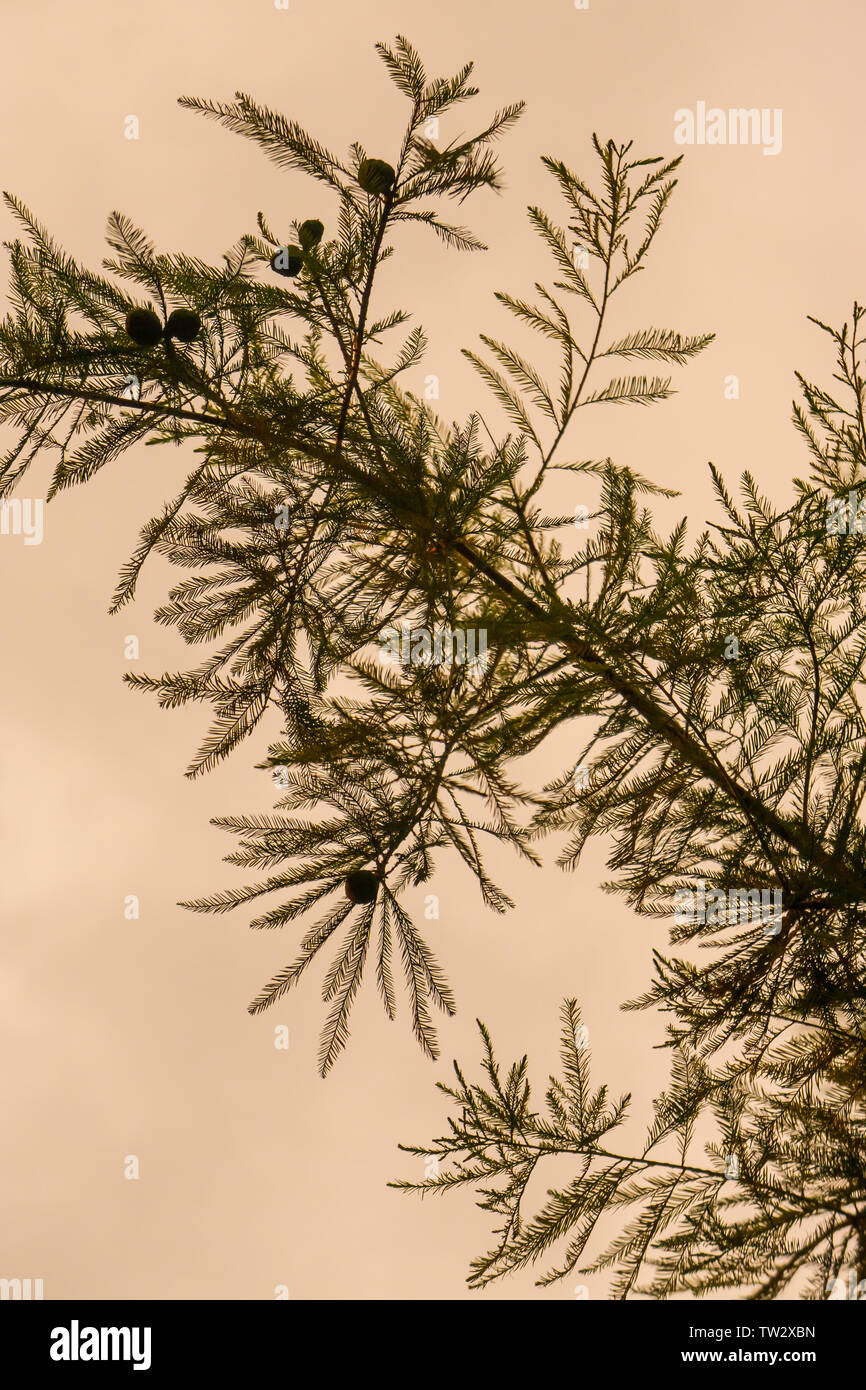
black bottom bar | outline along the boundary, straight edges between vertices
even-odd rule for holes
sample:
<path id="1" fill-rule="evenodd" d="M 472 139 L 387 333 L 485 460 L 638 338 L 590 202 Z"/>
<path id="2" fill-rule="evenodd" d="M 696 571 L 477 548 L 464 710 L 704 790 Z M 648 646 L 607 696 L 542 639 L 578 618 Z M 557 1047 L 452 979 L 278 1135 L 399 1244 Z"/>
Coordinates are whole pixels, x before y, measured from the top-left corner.
<path id="1" fill-rule="evenodd" d="M 798 1367 L 822 1374 L 850 1366 L 852 1351 L 862 1338 L 864 1318 L 856 1298 L 811 1302 L 613 1302 L 522 1300 L 524 1311 L 516 1323 L 512 1301 L 481 1298 L 441 1303 L 400 1302 L 396 1321 L 392 1305 L 376 1301 L 330 1302 L 76 1301 L 0 1303 L 0 1366 L 37 1372 L 57 1383 L 72 1377 L 91 1380 L 103 1373 L 157 1383 L 185 1372 L 225 1376 L 242 1371 L 248 1379 L 272 1368 L 308 1378 L 311 1362 L 332 1379 L 342 1365 L 354 1373 L 374 1368 L 379 1356 L 400 1356 L 413 1344 L 426 1358 L 438 1344 L 442 1374 L 455 1357 L 464 1370 L 477 1359 L 489 1375 L 499 1357 L 512 1379 L 522 1343 L 528 1356 L 538 1354 L 537 1332 L 553 1331 L 577 1375 L 601 1356 L 610 1371 L 669 1372 L 676 1367 L 700 1376 L 707 1367 L 759 1366 L 772 1374 Z"/>

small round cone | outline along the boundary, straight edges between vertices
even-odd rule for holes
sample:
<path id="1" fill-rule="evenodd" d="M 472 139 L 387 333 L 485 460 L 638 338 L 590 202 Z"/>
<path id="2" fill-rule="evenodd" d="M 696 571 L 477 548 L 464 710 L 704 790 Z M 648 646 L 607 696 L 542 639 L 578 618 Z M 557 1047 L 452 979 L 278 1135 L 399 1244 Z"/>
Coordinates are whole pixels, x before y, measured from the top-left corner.
<path id="1" fill-rule="evenodd" d="M 374 901 L 378 893 L 379 881 L 376 875 L 366 870 L 360 870 L 347 875 L 344 886 L 346 897 L 354 904 L 368 904 Z"/>
<path id="2" fill-rule="evenodd" d="M 160 339 L 162 335 L 162 326 L 157 315 L 151 309 L 134 309 L 126 316 L 125 327 L 128 335 L 137 346 L 144 347 L 154 346 Z"/>

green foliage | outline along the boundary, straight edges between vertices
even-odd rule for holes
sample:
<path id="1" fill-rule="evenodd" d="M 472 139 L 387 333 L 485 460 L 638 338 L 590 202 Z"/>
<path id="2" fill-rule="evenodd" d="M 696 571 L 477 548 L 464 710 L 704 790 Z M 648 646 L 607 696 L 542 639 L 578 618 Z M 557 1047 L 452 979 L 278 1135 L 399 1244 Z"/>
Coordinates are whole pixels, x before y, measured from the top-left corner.
<path id="1" fill-rule="evenodd" d="M 612 1273 L 609 1297 L 622 1300 L 632 1295 L 661 1299 L 683 1292 L 731 1291 L 753 1300 L 769 1300 L 799 1285 L 801 1296 L 820 1300 L 844 1268 L 862 1270 L 862 1191 L 865 1178 L 862 1126 L 851 1112 L 851 1076 L 844 1106 L 832 1081 L 823 1098 L 814 1085 L 827 1055 L 826 1039 L 794 1037 L 777 1021 L 758 1068 L 731 1064 L 714 1072 L 686 1040 L 672 1041 L 671 1085 L 655 1100 L 653 1121 L 639 1153 L 620 1152 L 609 1137 L 627 1121 L 630 1096 L 609 1100 L 606 1086 L 592 1088 L 577 1003 L 570 999 L 563 1004 L 562 1075 L 549 1077 L 545 1112 L 534 1109 L 525 1056 L 503 1078 L 488 1031 L 479 1023 L 484 1045 L 482 1068 L 489 1083 L 469 1082 L 456 1062 L 457 1086 L 437 1085 L 454 1103 L 447 1134 L 421 1146 L 399 1145 L 404 1152 L 436 1162 L 432 1173 L 421 1181 L 397 1180 L 391 1186 L 423 1194 L 475 1186 L 478 1206 L 502 1218 L 494 1248 L 472 1263 L 468 1284 L 475 1288 L 540 1262 L 547 1266 L 536 1282 L 543 1287 L 574 1274 Z M 571 1158 L 575 1175 L 563 1186 L 542 1188 L 549 1159 Z M 617 1234 L 587 1258 L 600 1218 L 617 1212 Z M 710 1119 L 717 1137 L 704 1144 L 703 1162 L 694 1162 L 695 1132 Z M 848 1034 L 849 1045 L 859 1045 L 862 1059 L 862 1035 Z"/>
<path id="2" fill-rule="evenodd" d="M 451 78 L 430 78 L 409 42 L 377 50 L 409 108 L 402 138 L 377 162 L 358 141 L 340 158 L 292 121 L 239 93 L 231 104 L 182 97 L 181 104 L 256 142 L 280 167 L 303 171 L 326 187 L 323 221 L 295 221 L 297 273 L 278 283 L 270 265 L 284 243 L 264 212 L 216 266 L 184 253 L 159 253 L 129 217 L 112 212 L 103 274 L 79 266 L 14 196 L 6 198 L 23 231 L 10 246 L 10 312 L 0 324 L 0 415 L 18 434 L 0 467 L 0 497 L 9 497 L 40 452 L 55 456 L 49 496 L 88 479 L 134 445 L 194 442 L 195 461 L 180 491 L 146 524 L 114 594 L 112 612 L 132 601 L 144 561 L 158 555 L 183 572 L 154 616 L 204 653 L 192 670 L 126 678 L 170 708 L 196 700 L 210 707 L 212 721 L 187 775 L 214 769 L 277 707 L 283 728 L 260 765 L 277 790 L 275 812 L 218 818 L 239 844 L 227 861 L 265 877 L 185 904 L 215 914 L 268 897 L 254 928 L 300 927 L 300 948 L 249 1006 L 257 1014 L 291 989 L 315 958 L 329 950 L 320 1067 L 326 1074 L 347 1042 L 352 1005 L 367 972 L 394 1019 L 401 973 L 417 1043 L 437 1057 L 433 1009 L 452 1015 L 456 1004 L 441 965 L 405 906 L 406 889 L 427 883 L 446 852 L 457 854 L 494 912 L 513 906 L 486 866 L 486 845 L 501 842 L 537 866 L 543 837 L 557 835 L 563 868 L 576 869 L 588 838 L 601 834 L 610 848 L 611 883 L 639 913 L 670 920 L 677 897 L 701 878 L 719 892 L 781 891 L 785 911 L 774 935 L 754 920 L 677 921 L 641 1006 L 666 1013 L 672 1076 L 638 1155 L 607 1148 L 627 1108 L 591 1086 L 576 1004 L 564 1006 L 562 1075 L 550 1081 L 544 1114 L 532 1108 L 527 1058 L 503 1076 L 483 1027 L 485 1084 L 469 1083 L 459 1066 L 448 1135 L 412 1152 L 451 1162 L 446 1171 L 407 1188 L 476 1187 L 479 1205 L 501 1219 L 494 1248 L 471 1268 L 474 1287 L 542 1260 L 542 1283 L 578 1270 L 614 1270 L 614 1297 L 737 1287 L 764 1299 L 790 1287 L 815 1298 L 846 1264 L 863 1273 L 864 851 L 863 534 L 828 528 L 828 503 L 860 485 L 866 455 L 859 309 L 832 338 L 842 399 L 803 379 L 795 417 L 813 468 L 779 511 L 745 473 L 738 502 L 714 469 L 718 518 L 690 543 L 685 520 L 659 535 L 647 502 L 669 492 L 614 460 L 564 457 L 564 436 L 585 405 L 654 404 L 672 394 L 671 375 L 707 347 L 713 335 L 610 325 L 612 298 L 643 269 L 673 194 L 679 159 L 632 158 L 632 146 L 593 138 L 593 177 L 546 157 L 562 214 L 528 209 L 550 272 L 532 291 L 496 295 L 515 320 L 515 343 L 481 334 L 481 348 L 464 350 L 492 397 L 492 411 L 448 426 L 400 380 L 422 360 L 427 340 L 403 309 L 380 307 L 373 288 L 403 222 L 427 224 L 450 250 L 484 249 L 470 229 L 441 220 L 441 202 L 502 186 L 494 144 L 521 113 L 507 105 L 474 135 L 431 140 L 428 124 L 477 96 L 469 63 Z M 406 626 L 429 634 L 485 632 L 486 661 L 386 661 L 382 635 Z M 533 784 L 527 756 L 569 720 L 589 714 L 594 730 L 578 761 L 589 773 L 582 788 L 570 768 L 544 788 Z M 554 472 L 575 472 L 598 493 L 591 526 L 577 545 L 573 518 L 549 510 Z M 124 329 L 142 310 L 197 330 L 142 347 Z M 574 1176 L 528 1211 L 547 1157 L 570 1155 Z M 600 1217 L 631 1208 L 630 1224 L 601 1253 L 589 1250 Z M 357 875 L 375 875 L 375 899 L 345 892 Z M 737 1156 L 738 1176 L 725 1177 L 726 1154 Z"/>

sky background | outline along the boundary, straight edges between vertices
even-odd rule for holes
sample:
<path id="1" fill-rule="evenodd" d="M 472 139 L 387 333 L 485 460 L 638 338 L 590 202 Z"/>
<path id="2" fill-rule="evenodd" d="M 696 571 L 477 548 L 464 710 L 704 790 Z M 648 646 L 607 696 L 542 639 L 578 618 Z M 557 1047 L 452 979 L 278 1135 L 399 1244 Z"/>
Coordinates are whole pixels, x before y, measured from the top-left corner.
<path id="1" fill-rule="evenodd" d="M 634 1095 L 636 1143 L 666 1072 L 659 1020 L 618 1009 L 647 985 L 652 947 L 665 947 L 665 929 L 600 891 L 606 847 L 596 842 L 575 875 L 548 864 L 540 873 L 495 852 L 490 863 L 518 906 L 504 919 L 487 912 L 463 869 L 446 859 L 425 891 L 440 895 L 440 922 L 424 924 L 457 994 L 459 1015 L 441 1028 L 442 1060 L 431 1065 L 414 1044 L 405 1010 L 389 1025 L 370 979 L 356 1004 L 350 1047 L 325 1082 L 316 1073 L 324 963 L 272 1010 L 252 1019 L 245 1008 L 264 982 L 295 955 L 299 932 L 249 932 L 249 913 L 200 918 L 175 904 L 244 881 L 221 857 L 235 846 L 208 819 L 272 806 L 268 775 L 253 768 L 279 727 L 275 716 L 219 770 L 192 783 L 182 773 L 205 731 L 205 708 L 168 712 L 121 684 L 123 671 L 184 670 L 197 656 L 151 619 L 169 577 L 158 562 L 145 574 L 135 607 L 107 616 L 115 580 L 144 523 L 184 479 L 189 457 L 141 447 L 49 506 L 42 545 L 1 536 L 0 874 L 0 1277 L 42 1278 L 46 1298 L 272 1298 L 282 1284 L 294 1299 L 572 1299 L 577 1281 L 603 1299 L 607 1282 L 595 1276 L 536 1290 L 531 1271 L 478 1294 L 465 1290 L 468 1261 L 492 1244 L 489 1221 L 467 1194 L 421 1201 L 386 1188 L 393 1176 L 422 1177 L 423 1164 L 395 1149 L 443 1131 L 445 1106 L 433 1082 L 449 1079 L 454 1056 L 475 1070 L 478 1016 L 490 1026 L 503 1062 L 528 1052 L 538 1089 L 556 1065 L 561 998 L 577 995 L 590 1031 L 596 1079 Z M 459 349 L 511 331 L 494 290 L 531 298 L 533 282 L 555 275 L 524 214 L 532 203 L 567 221 L 542 154 L 595 178 L 591 135 L 634 141 L 636 154 L 687 157 L 648 271 L 616 300 L 611 333 L 653 326 L 718 335 L 710 350 L 674 376 L 680 395 L 653 408 L 599 406 L 574 422 L 562 457 L 612 456 L 682 494 L 656 508 L 664 529 L 686 514 L 692 537 L 717 513 L 706 466 L 712 459 L 731 482 L 747 468 L 780 503 L 807 463 L 790 421 L 795 369 L 827 383 L 833 368 L 826 341 L 806 315 L 839 325 L 863 295 L 861 0 L 734 0 L 712 8 L 685 0 L 593 0 L 581 11 L 570 0 L 397 3 L 248 0 L 4 1 L 0 83 L 2 186 L 18 195 L 71 253 L 98 267 L 107 213 L 118 208 L 146 229 L 159 247 L 216 260 L 263 212 L 274 228 L 335 211 L 323 186 L 274 167 L 260 149 L 175 104 L 181 93 L 229 101 L 237 89 L 297 120 L 339 154 L 357 139 L 376 157 L 395 158 L 405 107 L 373 48 L 403 32 L 420 51 L 430 74 L 450 74 L 472 59 L 481 96 L 441 122 L 443 139 L 478 128 L 502 104 L 524 98 L 527 113 L 501 144 L 506 189 L 473 197 L 459 212 L 491 250 L 461 256 L 418 228 L 405 231 L 377 286 L 377 307 L 408 307 L 431 339 L 426 361 L 407 386 L 438 375 L 441 415 L 458 420 L 490 401 Z M 697 106 L 782 108 L 782 153 L 767 157 L 759 146 L 676 146 L 674 112 Z M 581 730 L 563 730 L 535 763 L 540 778 L 572 766 Z M 559 488 L 557 507 L 592 504 L 593 492 L 576 476 Z M 45 496 L 48 460 L 31 472 L 19 496 Z M 123 656 L 129 634 L 141 641 L 137 664 Z M 139 920 L 124 919 L 124 899 L 139 896 Z M 0 238 L 16 235 L 14 219 L 1 209 Z M 123 138 L 127 116 L 139 117 L 140 139 Z M 289 1050 L 273 1046 L 278 1024 L 290 1028 Z M 139 1157 L 140 1179 L 124 1178 L 126 1156 Z M 739 377 L 739 400 L 724 397 L 728 375 Z"/>

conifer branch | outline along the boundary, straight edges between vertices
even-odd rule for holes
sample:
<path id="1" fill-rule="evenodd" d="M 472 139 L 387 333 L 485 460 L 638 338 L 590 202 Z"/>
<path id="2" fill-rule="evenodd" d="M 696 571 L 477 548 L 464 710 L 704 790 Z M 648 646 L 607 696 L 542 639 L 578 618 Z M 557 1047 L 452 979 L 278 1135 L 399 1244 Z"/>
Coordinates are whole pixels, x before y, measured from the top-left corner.
<path id="1" fill-rule="evenodd" d="M 143 565 L 155 553 L 183 571 L 154 618 L 208 652 L 188 671 L 126 677 L 169 709 L 198 700 L 212 716 L 189 776 L 215 768 L 277 707 L 283 728 L 259 767 L 276 782 L 274 814 L 220 817 L 239 846 L 226 859 L 263 879 L 186 903 L 192 911 L 222 913 L 268 898 L 252 928 L 301 930 L 297 951 L 248 1006 L 257 1015 L 297 984 L 314 958 L 329 951 L 320 1069 L 328 1073 L 348 1041 L 352 1006 L 370 972 L 389 1019 L 400 1011 L 394 963 L 400 961 L 413 1034 L 427 1057 L 439 1053 L 433 1015 L 457 1007 L 443 968 L 404 905 L 407 890 L 429 883 L 448 854 L 476 883 L 482 907 L 501 913 L 514 906 L 485 863 L 491 840 L 538 866 L 541 837 L 562 836 L 560 866 L 575 870 L 590 837 L 605 836 L 612 882 L 638 914 L 663 920 L 682 955 L 655 953 L 651 987 L 627 1006 L 665 1014 L 671 1070 L 640 1153 L 623 1153 L 606 1137 L 624 1122 L 627 1104 L 592 1086 L 575 1001 L 564 1005 L 560 1076 L 551 1078 L 545 1115 L 533 1109 L 526 1057 L 502 1074 L 483 1026 L 485 1083 L 444 1088 L 458 1111 L 445 1138 L 406 1152 L 449 1161 L 450 1168 L 414 1189 L 474 1187 L 479 1205 L 499 1218 L 492 1249 L 471 1266 L 473 1287 L 553 1257 L 542 1284 L 578 1269 L 611 1273 L 613 1298 L 732 1289 L 765 1299 L 790 1288 L 816 1298 L 848 1259 L 866 1272 L 864 1134 L 866 767 L 866 527 L 858 500 L 866 469 L 862 308 L 840 329 L 812 320 L 829 339 L 835 368 L 829 389 L 800 375 L 793 418 L 811 467 L 778 509 L 746 472 L 736 496 L 714 467 L 715 520 L 690 544 L 686 519 L 660 536 L 646 498 L 676 494 L 612 460 L 562 457 L 583 407 L 659 404 L 672 392 L 671 377 L 633 374 L 644 362 L 680 369 L 711 344 L 712 335 L 648 326 L 606 336 L 612 297 L 643 268 L 670 205 L 679 165 L 593 135 L 594 179 L 546 156 L 568 226 L 538 206 L 528 211 L 557 279 L 496 299 L 557 363 L 555 379 L 526 346 L 480 334 L 483 354 L 464 348 L 509 424 L 500 439 L 479 412 L 449 425 L 403 383 L 427 344 L 416 326 L 390 351 L 409 314 L 372 304 L 379 266 L 397 252 L 403 222 L 432 229 L 446 253 L 482 248 L 472 231 L 439 218 L 439 200 L 502 187 L 495 146 L 523 109 L 508 103 L 466 134 L 431 138 L 427 123 L 478 97 L 469 62 L 449 77 L 430 77 L 416 49 L 401 35 L 377 52 L 409 109 L 394 168 L 355 142 L 339 157 L 293 121 L 238 92 L 231 104 L 182 97 L 183 105 L 254 141 L 278 166 L 306 172 L 333 201 L 327 222 L 296 219 L 297 246 L 283 248 L 263 212 L 216 266 L 188 253 L 161 253 L 126 215 L 111 213 L 104 275 L 77 264 L 16 198 L 6 195 L 22 237 L 10 244 L 10 312 L 0 323 L 0 416 L 19 436 L 0 464 L 1 495 L 9 499 L 39 454 L 55 455 L 48 497 L 89 479 L 137 443 L 193 443 L 201 456 L 178 493 L 148 522 L 120 578 L 112 612 L 132 599 Z M 539 789 L 526 771 L 531 753 L 577 716 L 593 725 L 577 764 Z M 574 518 L 549 511 L 552 471 L 574 473 L 596 490 L 587 535 L 574 545 Z M 545 1156 L 569 1155 L 573 1178 L 528 1212 Z M 589 1251 L 603 1216 L 633 1211 L 602 1251 Z M 781 896 L 771 927 L 751 907 Z"/>

